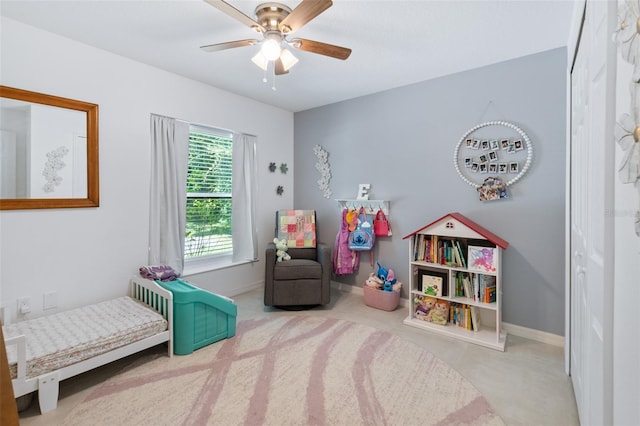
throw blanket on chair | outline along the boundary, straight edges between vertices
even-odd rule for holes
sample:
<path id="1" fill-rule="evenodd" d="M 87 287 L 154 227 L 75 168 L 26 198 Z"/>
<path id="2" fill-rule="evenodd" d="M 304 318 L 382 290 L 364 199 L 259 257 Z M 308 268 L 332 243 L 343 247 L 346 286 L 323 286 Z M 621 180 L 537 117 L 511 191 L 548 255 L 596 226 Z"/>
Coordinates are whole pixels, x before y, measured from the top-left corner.
<path id="1" fill-rule="evenodd" d="M 166 265 L 157 265 L 153 266 L 144 266 L 139 268 L 140 275 L 144 278 L 154 280 L 159 280 L 164 282 L 176 280 L 180 276 L 179 272 L 178 272 L 171 267 Z"/>
<path id="2" fill-rule="evenodd" d="M 279 240 L 285 239 L 289 248 L 316 247 L 316 233 L 315 210 L 280 210 L 278 213 L 277 235 Z"/>

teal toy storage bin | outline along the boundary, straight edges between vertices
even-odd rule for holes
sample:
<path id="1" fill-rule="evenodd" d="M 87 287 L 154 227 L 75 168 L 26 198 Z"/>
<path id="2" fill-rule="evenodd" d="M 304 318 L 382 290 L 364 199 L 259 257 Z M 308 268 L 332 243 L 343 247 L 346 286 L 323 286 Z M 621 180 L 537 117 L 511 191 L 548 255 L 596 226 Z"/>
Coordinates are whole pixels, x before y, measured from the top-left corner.
<path id="1" fill-rule="evenodd" d="M 220 340 L 234 336 L 236 329 L 237 305 L 231 300 L 204 290 L 178 279 L 167 282 L 155 281 L 162 287 L 173 293 L 173 320 L 174 354 L 179 355 L 191 354 L 193 351 Z"/>

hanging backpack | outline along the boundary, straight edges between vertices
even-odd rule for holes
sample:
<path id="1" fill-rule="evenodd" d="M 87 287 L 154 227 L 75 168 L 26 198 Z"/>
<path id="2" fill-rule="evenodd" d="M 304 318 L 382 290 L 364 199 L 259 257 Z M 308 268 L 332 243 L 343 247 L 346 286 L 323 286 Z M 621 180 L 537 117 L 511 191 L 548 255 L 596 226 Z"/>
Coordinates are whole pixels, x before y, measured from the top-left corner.
<path id="1" fill-rule="evenodd" d="M 349 235 L 349 249 L 355 251 L 371 251 L 375 243 L 375 235 L 373 225 L 365 213 L 363 208 L 361 208 L 358 217 L 358 223 L 355 230 L 351 231 Z"/>

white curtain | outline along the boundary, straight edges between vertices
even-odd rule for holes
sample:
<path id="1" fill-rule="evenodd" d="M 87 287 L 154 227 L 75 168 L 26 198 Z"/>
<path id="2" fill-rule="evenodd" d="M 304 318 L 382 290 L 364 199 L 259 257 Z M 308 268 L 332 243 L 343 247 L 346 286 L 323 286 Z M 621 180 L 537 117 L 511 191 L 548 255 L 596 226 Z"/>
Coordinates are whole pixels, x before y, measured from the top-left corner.
<path id="1" fill-rule="evenodd" d="M 169 265 L 182 274 L 184 263 L 183 257 L 185 240 L 184 233 L 186 217 L 186 185 L 188 161 L 189 135 L 189 124 L 185 122 L 166 117 L 151 115 L 151 177 L 150 200 L 149 259 L 149 265 Z"/>
<path id="2" fill-rule="evenodd" d="M 232 200 L 232 228 L 233 250 L 233 262 L 257 260 L 257 236 L 255 220 L 255 197 L 257 168 L 256 161 L 256 136 L 241 134 L 233 134 L 233 151 L 232 155 L 233 167 Z"/>

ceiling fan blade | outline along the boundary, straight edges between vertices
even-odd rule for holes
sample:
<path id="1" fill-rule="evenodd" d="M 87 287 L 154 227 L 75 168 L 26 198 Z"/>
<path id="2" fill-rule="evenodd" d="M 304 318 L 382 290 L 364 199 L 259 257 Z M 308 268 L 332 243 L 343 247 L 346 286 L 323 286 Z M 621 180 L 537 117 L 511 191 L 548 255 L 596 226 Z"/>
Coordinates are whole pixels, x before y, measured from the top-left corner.
<path id="1" fill-rule="evenodd" d="M 223 50 L 232 48 L 248 46 L 258 44 L 259 41 L 255 39 L 246 39 L 244 40 L 240 40 L 222 43 L 201 46 L 201 49 L 206 52 L 215 52 Z"/>
<path id="2" fill-rule="evenodd" d="M 306 39 L 296 38 L 291 41 L 292 46 L 300 50 L 332 57 L 337 59 L 346 60 L 351 54 L 351 49 Z"/>
<path id="3" fill-rule="evenodd" d="M 275 71 L 274 69 L 275 75 L 281 75 L 286 74 L 290 71 L 286 70 L 285 71 L 284 65 L 280 57 L 275 62 L 274 67 L 275 65 Z"/>
<path id="4" fill-rule="evenodd" d="M 304 0 L 280 23 L 279 28 L 283 33 L 288 34 L 294 32 L 319 15 L 328 8 L 332 6 L 333 2 L 330 0 Z"/>
<path id="5" fill-rule="evenodd" d="M 204 0 L 204 1 L 247 26 L 257 31 L 262 33 L 266 31 L 260 24 L 253 19 L 223 0 Z"/>

